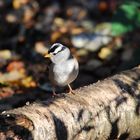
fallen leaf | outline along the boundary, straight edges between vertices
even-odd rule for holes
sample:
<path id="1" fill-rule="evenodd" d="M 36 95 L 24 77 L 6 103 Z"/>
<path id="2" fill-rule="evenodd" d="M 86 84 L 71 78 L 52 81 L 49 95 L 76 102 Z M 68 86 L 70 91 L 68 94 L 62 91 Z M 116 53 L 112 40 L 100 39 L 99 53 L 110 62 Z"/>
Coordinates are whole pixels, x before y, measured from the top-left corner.
<path id="1" fill-rule="evenodd" d="M 32 80 L 34 79 L 30 76 L 29 77 L 25 77 L 25 78 L 21 80 L 21 85 L 27 88 L 32 87 L 36 87 L 36 82 Z"/>
<path id="2" fill-rule="evenodd" d="M 20 80 L 26 76 L 24 74 L 19 72 L 20 71 L 14 70 L 13 71 L 5 73 L 0 75 L 0 82 L 3 83 L 7 83 L 14 82 Z"/>
<path id="3" fill-rule="evenodd" d="M 20 70 L 24 68 L 24 63 L 21 61 L 12 61 L 11 64 L 10 62 L 6 68 L 7 71 L 9 72 L 15 70 Z"/>
<path id="4" fill-rule="evenodd" d="M 109 48 L 102 48 L 98 55 L 99 57 L 99 58 L 103 59 L 107 59 L 111 57 L 112 53 L 112 50 Z"/>
<path id="5" fill-rule="evenodd" d="M 0 50 L 0 58 L 8 60 L 9 59 L 11 59 L 12 55 L 11 51 L 9 50 Z"/>

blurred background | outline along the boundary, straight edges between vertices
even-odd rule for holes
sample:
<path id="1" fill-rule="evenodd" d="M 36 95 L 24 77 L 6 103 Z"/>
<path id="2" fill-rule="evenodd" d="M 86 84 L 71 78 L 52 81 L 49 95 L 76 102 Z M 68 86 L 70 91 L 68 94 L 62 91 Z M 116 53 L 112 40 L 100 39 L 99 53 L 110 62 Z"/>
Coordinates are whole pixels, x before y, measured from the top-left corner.
<path id="1" fill-rule="evenodd" d="M 48 61 L 43 57 L 49 48 L 53 43 L 58 42 L 63 44 L 70 48 L 74 56 L 78 59 L 80 66 L 80 72 L 78 77 L 72 84 L 73 89 L 84 86 L 105 78 L 121 71 L 132 68 L 140 64 L 140 0 L 0 0 L 0 111 L 2 111 L 22 106 L 31 102 L 36 101 L 44 100 L 52 96 L 51 85 L 48 79 Z M 58 87 L 57 92 L 65 91 L 65 89 L 59 89 Z"/>

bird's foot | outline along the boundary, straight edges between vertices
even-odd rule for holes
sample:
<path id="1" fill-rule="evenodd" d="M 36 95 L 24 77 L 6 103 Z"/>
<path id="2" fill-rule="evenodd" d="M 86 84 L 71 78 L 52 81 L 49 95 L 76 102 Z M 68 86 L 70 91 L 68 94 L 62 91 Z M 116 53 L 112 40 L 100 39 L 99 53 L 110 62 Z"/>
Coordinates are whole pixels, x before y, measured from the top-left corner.
<path id="1" fill-rule="evenodd" d="M 53 98 L 58 97 L 60 96 L 57 94 L 56 95 L 55 88 L 52 89 L 53 93 L 52 91 L 52 96 Z"/>
<path id="2" fill-rule="evenodd" d="M 52 93 L 52 96 L 53 98 L 58 96 L 57 95 L 56 93 Z"/>
<path id="3" fill-rule="evenodd" d="M 68 94 L 74 94 L 76 93 L 72 90 L 69 90 Z"/>
<path id="4" fill-rule="evenodd" d="M 69 91 L 68 93 L 71 94 L 75 94 L 75 93 L 69 84 L 68 83 Z"/>
<path id="5" fill-rule="evenodd" d="M 54 93 L 56 94 L 54 94 L 53 92 L 52 97 L 54 98 L 62 96 L 59 94 Z"/>

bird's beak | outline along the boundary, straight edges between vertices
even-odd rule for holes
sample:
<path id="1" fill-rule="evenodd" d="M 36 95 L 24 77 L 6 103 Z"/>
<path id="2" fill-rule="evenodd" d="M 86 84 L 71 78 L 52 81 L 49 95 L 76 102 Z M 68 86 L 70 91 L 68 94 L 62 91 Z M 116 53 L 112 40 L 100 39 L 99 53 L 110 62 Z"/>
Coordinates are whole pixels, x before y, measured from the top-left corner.
<path id="1" fill-rule="evenodd" d="M 47 54 L 49 53 L 45 54 L 45 56 L 43 57 L 47 58 L 51 58 L 51 54 Z"/>

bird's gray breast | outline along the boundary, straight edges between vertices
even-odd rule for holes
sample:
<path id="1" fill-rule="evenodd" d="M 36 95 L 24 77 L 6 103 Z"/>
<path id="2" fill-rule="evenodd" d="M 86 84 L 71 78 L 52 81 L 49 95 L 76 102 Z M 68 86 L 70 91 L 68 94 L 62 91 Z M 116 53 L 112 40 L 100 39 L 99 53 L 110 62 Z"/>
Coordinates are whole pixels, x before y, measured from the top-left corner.
<path id="1" fill-rule="evenodd" d="M 52 83 L 52 84 L 60 86 L 64 86 L 69 84 L 76 79 L 77 76 L 79 71 L 79 68 L 77 60 L 74 58 L 72 58 L 70 59 L 58 64 L 54 64 L 52 63 L 49 70 L 49 78 Z"/>

